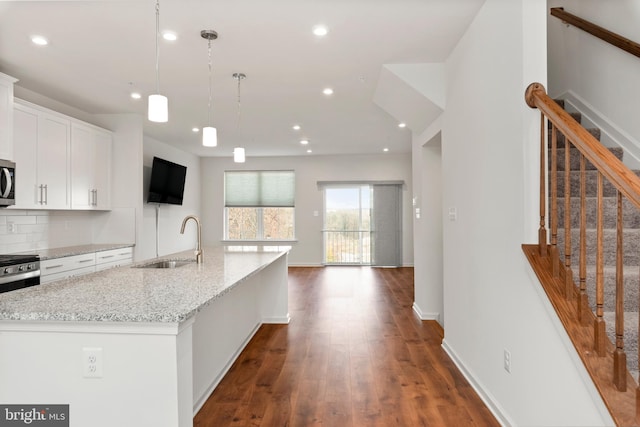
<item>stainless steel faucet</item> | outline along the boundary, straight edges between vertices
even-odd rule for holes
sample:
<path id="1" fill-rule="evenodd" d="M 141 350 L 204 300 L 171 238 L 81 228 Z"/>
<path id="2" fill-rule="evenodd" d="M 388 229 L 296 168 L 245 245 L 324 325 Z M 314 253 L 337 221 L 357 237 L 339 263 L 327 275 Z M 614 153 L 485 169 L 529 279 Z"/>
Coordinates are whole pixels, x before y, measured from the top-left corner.
<path id="1" fill-rule="evenodd" d="M 183 220 L 180 232 L 182 234 L 184 234 L 186 224 L 189 219 L 193 219 L 196 223 L 197 227 L 197 247 L 195 251 L 196 261 L 200 265 L 203 261 L 203 256 L 201 242 L 202 241 L 201 234 L 201 225 L 199 220 L 196 216 L 188 215 Z"/>

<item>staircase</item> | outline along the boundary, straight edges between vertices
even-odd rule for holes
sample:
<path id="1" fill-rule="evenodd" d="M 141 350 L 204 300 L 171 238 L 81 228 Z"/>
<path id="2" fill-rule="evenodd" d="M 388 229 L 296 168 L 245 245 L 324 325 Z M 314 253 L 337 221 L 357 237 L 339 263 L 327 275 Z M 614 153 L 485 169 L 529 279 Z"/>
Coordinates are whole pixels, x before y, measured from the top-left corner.
<path id="1" fill-rule="evenodd" d="M 627 360 L 627 368 L 634 378 L 638 381 L 638 320 L 640 269 L 640 212 L 627 200 L 623 198 L 624 290 L 624 313 L 625 321 L 624 344 Z M 615 189 L 608 181 L 604 180 L 603 194 L 604 242 L 604 306 L 607 335 L 612 343 L 615 343 L 615 307 L 616 277 L 615 267 L 616 263 L 617 194 Z M 586 162 L 586 216 L 587 220 L 586 241 L 586 287 L 591 309 L 595 313 L 596 271 L 597 172 L 591 163 Z M 575 284 L 579 285 L 579 263 L 580 241 L 579 231 L 580 211 L 580 156 L 577 148 L 571 148 L 570 159 L 570 193 L 571 235 L 571 266 Z M 557 138 L 557 165 L 558 175 L 557 196 L 558 218 L 558 249 L 560 256 L 560 262 L 564 264 L 565 240 L 565 172 L 565 137 L 558 131 Z M 623 152 L 622 148 L 608 148 L 616 157 L 622 160 Z M 586 130 L 600 141 L 600 129 L 595 128 Z M 571 113 L 574 119 L 581 123 L 581 113 Z M 564 108 L 564 101 L 556 100 L 558 104 Z M 640 171 L 633 172 L 640 177 Z"/>

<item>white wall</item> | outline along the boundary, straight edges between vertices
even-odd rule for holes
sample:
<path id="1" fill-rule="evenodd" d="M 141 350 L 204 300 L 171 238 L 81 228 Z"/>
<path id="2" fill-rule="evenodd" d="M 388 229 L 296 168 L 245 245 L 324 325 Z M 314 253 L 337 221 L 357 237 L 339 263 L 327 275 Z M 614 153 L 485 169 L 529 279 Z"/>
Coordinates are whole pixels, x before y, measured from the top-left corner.
<path id="1" fill-rule="evenodd" d="M 441 120 L 436 120 L 422 135 L 413 135 L 412 158 L 414 204 L 413 209 L 414 244 L 414 309 L 422 320 L 437 320 L 442 326 L 444 322 L 443 287 L 442 189 Z"/>
<path id="2" fill-rule="evenodd" d="M 539 141 L 531 136 L 531 130 L 539 125 L 539 114 L 525 105 L 524 96 L 525 88 L 534 79 L 546 84 L 546 0 L 487 0 L 466 33 L 447 60 L 447 104 L 442 123 L 442 163 L 444 223 L 444 285 L 445 339 L 443 345 L 505 424 L 532 426 L 573 426 L 612 425 L 612 421 L 569 340 L 559 323 L 522 253 L 521 244 L 531 240 L 532 215 L 524 208 L 536 205 L 534 188 L 537 159 L 530 145 Z M 503 356 L 505 348 L 511 352 L 511 374 L 503 370 Z M 458 209 L 457 221 L 451 221 L 445 216 L 450 206 Z"/>
<path id="3" fill-rule="evenodd" d="M 156 257 L 156 240 L 158 244 L 158 257 L 173 253 L 196 248 L 197 233 L 195 224 L 192 220 L 187 224 L 184 235 L 180 234 L 181 223 L 186 215 L 197 215 L 202 221 L 201 212 L 201 200 L 200 161 L 198 157 L 156 140 L 145 136 L 144 140 L 143 171 L 143 191 L 141 196 L 143 201 L 143 211 L 141 239 L 137 242 L 140 252 L 140 259 L 146 259 Z M 152 161 L 154 156 L 180 164 L 187 167 L 183 205 L 153 204 L 146 204 Z M 156 209 L 159 205 L 158 220 L 156 224 Z M 159 238 L 155 239 L 157 231 Z"/>
<path id="4" fill-rule="evenodd" d="M 384 180 L 404 180 L 403 199 L 403 265 L 413 265 L 413 244 L 411 210 L 412 180 L 411 171 L 411 158 L 409 154 L 387 154 L 377 155 L 358 155 L 248 158 L 245 164 L 234 164 L 231 158 L 201 158 L 201 166 L 203 187 L 202 192 L 203 234 L 203 238 L 208 245 L 220 244 L 224 234 L 224 196 L 223 187 L 225 170 L 296 170 L 296 210 L 295 223 L 297 243 L 294 243 L 289 258 L 290 265 L 321 265 L 323 258 L 322 226 L 323 192 L 317 188 L 317 181 Z M 318 217 L 314 216 L 314 211 L 319 212 Z"/>
<path id="5" fill-rule="evenodd" d="M 640 109 L 640 86 L 637 82 L 640 71 L 640 59 L 593 36 L 577 28 L 565 25 L 557 18 L 549 16 L 549 84 L 548 91 L 551 96 L 557 96 L 569 93 L 578 97 L 587 105 L 587 112 L 595 122 L 606 131 L 609 125 L 613 127 L 610 137 L 627 148 L 628 152 L 640 160 L 640 122 L 637 118 L 637 113 Z M 614 2 L 597 0 L 549 0 L 549 7 L 564 7 L 566 11 L 608 29 L 634 41 L 640 42 L 640 27 L 637 22 L 640 15 L 640 3 L 636 0 L 619 0 Z M 604 140 L 605 145 L 613 145 Z M 603 125 L 597 121 L 604 121 Z"/>

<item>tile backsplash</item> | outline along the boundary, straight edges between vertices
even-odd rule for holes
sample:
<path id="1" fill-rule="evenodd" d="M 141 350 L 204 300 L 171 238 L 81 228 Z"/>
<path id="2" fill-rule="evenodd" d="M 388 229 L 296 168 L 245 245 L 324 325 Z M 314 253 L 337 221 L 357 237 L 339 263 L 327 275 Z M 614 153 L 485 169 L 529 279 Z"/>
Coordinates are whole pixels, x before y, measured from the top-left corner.
<path id="1" fill-rule="evenodd" d="M 6 209 L 0 209 L 0 254 L 4 254 L 57 247 L 70 246 L 92 243 L 93 223 L 93 212 L 55 211 L 38 211 Z"/>

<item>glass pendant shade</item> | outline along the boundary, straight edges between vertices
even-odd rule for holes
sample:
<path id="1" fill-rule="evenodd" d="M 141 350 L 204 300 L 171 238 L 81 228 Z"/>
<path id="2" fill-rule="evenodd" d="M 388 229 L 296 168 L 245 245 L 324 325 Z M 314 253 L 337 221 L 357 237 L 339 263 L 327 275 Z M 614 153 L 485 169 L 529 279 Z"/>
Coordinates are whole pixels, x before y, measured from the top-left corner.
<path id="1" fill-rule="evenodd" d="M 203 135 L 203 139 L 202 142 L 203 146 L 208 147 L 213 147 L 217 146 L 217 132 L 216 128 L 209 126 L 202 128 Z"/>
<path id="2" fill-rule="evenodd" d="M 237 163 L 244 163 L 245 161 L 245 149 L 241 147 L 236 147 L 233 152 L 234 156 L 234 162 Z"/>
<path id="3" fill-rule="evenodd" d="M 149 95 L 148 100 L 148 120 L 155 122 L 168 122 L 168 100 L 165 96 L 158 94 Z"/>

